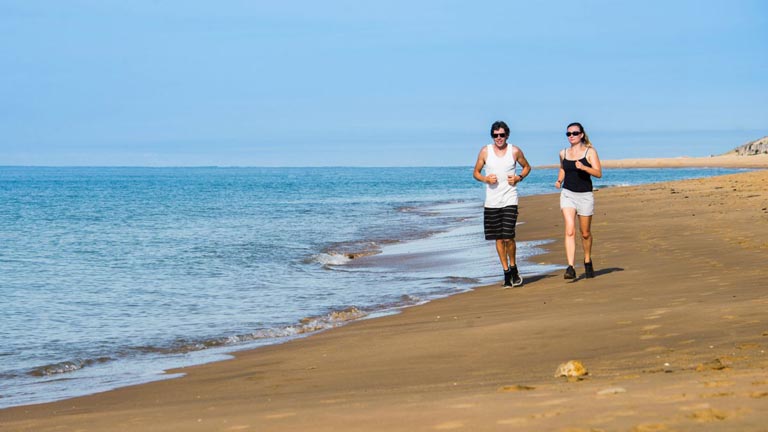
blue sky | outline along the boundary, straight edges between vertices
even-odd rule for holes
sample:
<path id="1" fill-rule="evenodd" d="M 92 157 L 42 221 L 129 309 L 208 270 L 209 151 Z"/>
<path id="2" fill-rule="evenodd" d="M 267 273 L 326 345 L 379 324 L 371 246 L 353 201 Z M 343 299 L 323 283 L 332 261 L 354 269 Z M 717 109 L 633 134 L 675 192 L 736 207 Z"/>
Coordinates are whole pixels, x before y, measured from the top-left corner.
<path id="1" fill-rule="evenodd" d="M 511 141 L 521 146 L 533 164 L 553 163 L 566 142 L 563 132 L 568 121 L 582 121 L 603 158 L 697 156 L 721 153 L 749 140 L 768 135 L 768 3 L 761 1 L 524 1 L 342 1 L 310 2 L 138 0 L 0 0 L 0 165 L 285 166 L 357 166 L 472 165 L 480 147 L 490 141 L 488 127 L 499 118 L 512 126 Z"/>

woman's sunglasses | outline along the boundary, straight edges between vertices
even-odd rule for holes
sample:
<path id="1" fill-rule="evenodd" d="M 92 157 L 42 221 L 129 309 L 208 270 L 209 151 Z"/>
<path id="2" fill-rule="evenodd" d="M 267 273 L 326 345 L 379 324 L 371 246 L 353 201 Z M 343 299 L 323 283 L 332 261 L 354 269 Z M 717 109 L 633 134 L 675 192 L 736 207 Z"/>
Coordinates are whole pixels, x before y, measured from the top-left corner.
<path id="1" fill-rule="evenodd" d="M 574 136 L 578 136 L 581 135 L 582 132 L 566 132 L 566 137 Z"/>

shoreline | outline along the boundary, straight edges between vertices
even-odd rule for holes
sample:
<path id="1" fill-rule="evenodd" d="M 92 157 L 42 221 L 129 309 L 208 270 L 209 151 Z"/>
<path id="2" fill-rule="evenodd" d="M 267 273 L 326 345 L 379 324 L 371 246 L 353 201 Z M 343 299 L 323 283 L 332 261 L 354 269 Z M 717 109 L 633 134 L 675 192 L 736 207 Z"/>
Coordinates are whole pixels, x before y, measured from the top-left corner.
<path id="1" fill-rule="evenodd" d="M 766 250 L 766 193 L 762 188 L 768 173 L 756 172 L 631 187 L 600 189 L 594 223 L 597 279 L 564 284 L 559 273 L 528 278 L 521 289 L 501 290 L 493 284 L 402 310 L 399 314 L 363 320 L 282 344 L 234 353 L 234 359 L 166 372 L 188 374 L 183 378 L 160 381 L 62 401 L 0 410 L 0 423 L 18 430 L 272 430 L 355 430 L 364 421 L 373 430 L 488 429 L 503 425 L 525 431 L 578 426 L 618 428 L 654 423 L 686 428 L 707 421 L 724 429 L 755 430 L 768 419 L 758 408 L 768 394 L 765 353 L 768 326 L 764 311 L 768 298 L 757 289 L 766 274 L 761 259 Z M 519 241 L 540 240 L 562 230 L 556 201 L 551 194 L 523 197 Z M 585 381 L 570 382 L 551 377 L 558 363 L 580 358 L 592 372 Z M 561 239 L 533 259 L 544 265 L 562 262 Z M 697 367 L 717 359 L 724 367 L 696 371 Z M 608 413 L 590 409 L 596 402 L 604 405 Z"/>

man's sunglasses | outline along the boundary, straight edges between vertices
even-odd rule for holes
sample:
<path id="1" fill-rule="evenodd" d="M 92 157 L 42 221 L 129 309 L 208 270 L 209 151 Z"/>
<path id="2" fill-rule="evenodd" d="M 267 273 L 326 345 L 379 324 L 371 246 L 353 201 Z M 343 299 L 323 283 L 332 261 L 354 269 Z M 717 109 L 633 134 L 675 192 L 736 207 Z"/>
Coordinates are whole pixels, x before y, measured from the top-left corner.
<path id="1" fill-rule="evenodd" d="M 495 138 L 503 138 L 507 136 L 506 133 L 492 133 L 492 137 Z"/>

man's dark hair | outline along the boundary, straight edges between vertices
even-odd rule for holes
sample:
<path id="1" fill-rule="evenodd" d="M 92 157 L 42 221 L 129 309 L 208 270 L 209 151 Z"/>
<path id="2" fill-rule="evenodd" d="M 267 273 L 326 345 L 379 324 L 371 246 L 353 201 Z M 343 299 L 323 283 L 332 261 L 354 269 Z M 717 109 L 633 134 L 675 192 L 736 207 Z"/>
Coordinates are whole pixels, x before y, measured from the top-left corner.
<path id="1" fill-rule="evenodd" d="M 508 126 L 505 122 L 501 121 L 497 121 L 492 124 L 490 133 L 492 137 L 494 131 L 503 128 L 508 138 L 509 137 L 510 131 L 510 130 Z"/>

